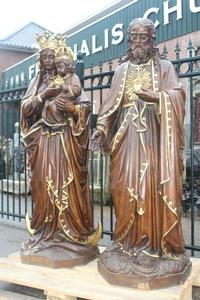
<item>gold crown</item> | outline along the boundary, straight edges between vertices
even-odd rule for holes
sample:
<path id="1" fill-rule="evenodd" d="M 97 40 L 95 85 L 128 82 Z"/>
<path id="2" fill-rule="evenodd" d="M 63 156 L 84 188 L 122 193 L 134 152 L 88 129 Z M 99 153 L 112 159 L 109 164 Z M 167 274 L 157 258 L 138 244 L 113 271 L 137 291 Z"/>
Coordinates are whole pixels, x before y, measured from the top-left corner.
<path id="1" fill-rule="evenodd" d="M 62 59 L 68 58 L 73 59 L 74 59 L 74 54 L 71 48 L 67 46 L 66 42 L 66 38 L 62 37 L 62 35 L 61 34 L 57 34 L 55 37 L 55 41 L 56 45 L 55 54 L 57 60 Z"/>
<path id="2" fill-rule="evenodd" d="M 36 34 L 36 39 L 42 51 L 42 49 L 50 49 L 55 50 L 56 46 L 55 40 L 53 39 L 52 38 L 50 33 L 49 32 L 45 32 L 44 35 Z"/>

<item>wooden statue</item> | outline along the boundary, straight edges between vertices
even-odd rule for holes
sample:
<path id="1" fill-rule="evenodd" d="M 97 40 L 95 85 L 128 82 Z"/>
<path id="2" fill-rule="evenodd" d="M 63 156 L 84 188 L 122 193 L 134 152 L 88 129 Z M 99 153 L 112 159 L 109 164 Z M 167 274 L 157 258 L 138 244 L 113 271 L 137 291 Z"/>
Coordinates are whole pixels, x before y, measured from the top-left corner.
<path id="1" fill-rule="evenodd" d="M 182 153 L 184 145 L 184 130 L 183 132 L 185 94 L 178 80 L 172 65 L 168 60 L 161 58 L 155 44 L 155 30 L 154 25 L 149 19 L 133 19 L 128 29 L 128 54 L 123 63 L 116 69 L 111 89 L 100 110 L 98 117 L 96 130 L 92 136 L 91 145 L 92 150 L 99 150 L 110 153 L 110 187 L 116 215 L 116 221 L 114 233 L 114 243 L 100 257 L 98 266 L 100 272 L 110 283 L 141 288 L 159 288 L 179 284 L 185 281 L 190 272 L 191 264 L 185 253 L 180 219 L 181 183 L 181 177 L 183 169 Z"/>
<path id="2" fill-rule="evenodd" d="M 22 102 L 21 111 L 21 128 L 31 171 L 31 192 L 34 203 L 33 215 L 30 222 L 27 215 L 28 229 L 32 236 L 22 245 L 21 256 L 22 262 L 57 267 L 69 267 L 86 263 L 97 256 L 98 252 L 97 243 L 101 235 L 101 227 L 95 232 L 93 227 L 92 214 L 89 198 L 89 186 L 87 165 L 88 157 L 89 120 L 91 110 L 90 103 L 82 89 L 79 78 L 74 73 L 73 53 L 58 34 L 53 40 L 48 33 L 37 38 L 41 48 L 39 55 L 40 72 L 32 81 Z"/>

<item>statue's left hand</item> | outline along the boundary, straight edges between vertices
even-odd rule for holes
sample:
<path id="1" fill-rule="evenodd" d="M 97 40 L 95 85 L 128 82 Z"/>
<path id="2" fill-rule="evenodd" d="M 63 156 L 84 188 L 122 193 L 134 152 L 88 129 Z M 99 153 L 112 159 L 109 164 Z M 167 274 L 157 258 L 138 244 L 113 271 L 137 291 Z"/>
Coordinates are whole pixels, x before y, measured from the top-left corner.
<path id="1" fill-rule="evenodd" d="M 66 99 L 65 99 L 57 98 L 59 99 L 55 99 L 55 103 L 59 110 L 64 111 L 62 112 L 74 113 L 75 111 L 75 105 L 70 101 Z"/>
<path id="2" fill-rule="evenodd" d="M 105 133 L 100 129 L 96 129 L 92 135 L 89 147 L 89 149 L 93 151 L 97 151 L 102 148 L 103 148 L 103 147 L 105 143 Z"/>
<path id="3" fill-rule="evenodd" d="M 158 103 L 159 102 L 159 98 L 158 93 L 153 92 L 155 91 L 149 90 L 142 88 L 139 92 L 135 92 L 136 95 L 141 99 L 146 102 Z"/>

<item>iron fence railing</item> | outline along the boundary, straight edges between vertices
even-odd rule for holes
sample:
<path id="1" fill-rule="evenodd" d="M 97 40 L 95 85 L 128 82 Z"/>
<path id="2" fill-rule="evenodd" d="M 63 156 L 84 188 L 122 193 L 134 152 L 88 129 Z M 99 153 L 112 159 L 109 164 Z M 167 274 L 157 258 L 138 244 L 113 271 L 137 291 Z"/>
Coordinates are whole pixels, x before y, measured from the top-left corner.
<path id="1" fill-rule="evenodd" d="M 21 221 L 27 212 L 31 215 L 32 209 L 32 203 L 29 182 L 30 172 L 27 165 L 26 152 L 23 145 L 19 129 L 20 107 L 21 102 L 28 85 L 28 81 L 20 82 L 4 83 L 2 90 L 0 92 L 0 197 L 0 216 L 3 218 Z M 194 56 L 193 45 L 189 41 L 188 48 L 188 57 L 184 58 L 180 58 L 181 51 L 178 42 L 175 49 L 176 57 L 172 62 L 177 73 L 184 85 L 187 91 L 186 110 L 186 120 L 185 124 L 186 132 L 185 167 L 183 182 L 182 215 L 187 218 L 187 231 L 189 223 L 190 231 L 189 236 L 186 240 L 186 248 L 190 250 L 192 255 L 200 250 L 200 240 L 198 237 L 199 233 L 197 229 L 198 221 L 200 221 L 200 66 L 200 56 Z M 91 201 L 94 213 L 94 221 L 99 217 L 104 229 L 102 234 L 113 238 L 114 216 L 112 202 L 109 191 L 109 157 L 104 157 L 100 154 L 95 152 L 90 152 L 90 175 Z M 91 101 L 93 109 L 91 127 L 91 135 L 95 127 L 97 115 L 97 104 L 101 106 L 105 94 L 109 91 L 114 73 L 112 66 L 112 62 L 108 62 L 107 71 L 104 71 L 103 65 L 95 66 L 95 73 L 93 66 L 87 71 L 87 75 L 84 75 L 84 65 L 82 56 L 79 54 L 76 66 L 76 71 L 80 78 L 85 91 Z M 163 56 L 167 55 L 166 45 L 163 50 Z"/>

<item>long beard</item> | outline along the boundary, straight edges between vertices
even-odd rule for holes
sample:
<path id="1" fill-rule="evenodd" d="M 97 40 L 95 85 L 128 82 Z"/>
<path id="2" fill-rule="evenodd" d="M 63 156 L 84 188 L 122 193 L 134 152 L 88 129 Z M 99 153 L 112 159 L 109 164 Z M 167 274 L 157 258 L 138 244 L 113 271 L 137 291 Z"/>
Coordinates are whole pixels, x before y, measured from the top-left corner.
<path id="1" fill-rule="evenodd" d="M 133 46 L 132 53 L 132 57 L 135 62 L 136 60 L 136 63 L 142 63 L 146 62 L 149 58 L 150 51 L 150 47 L 135 46 L 134 48 Z"/>

